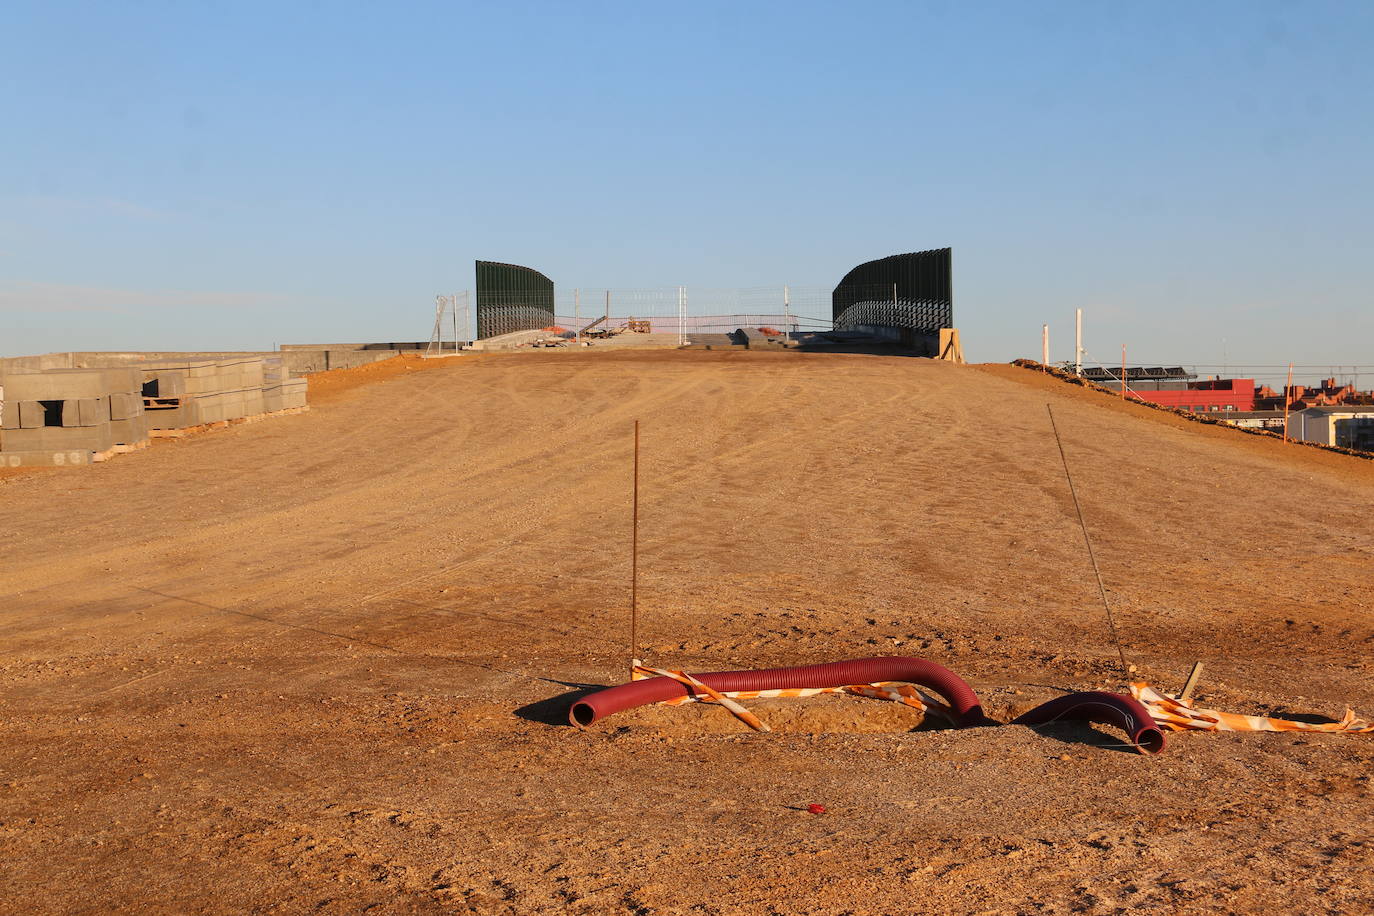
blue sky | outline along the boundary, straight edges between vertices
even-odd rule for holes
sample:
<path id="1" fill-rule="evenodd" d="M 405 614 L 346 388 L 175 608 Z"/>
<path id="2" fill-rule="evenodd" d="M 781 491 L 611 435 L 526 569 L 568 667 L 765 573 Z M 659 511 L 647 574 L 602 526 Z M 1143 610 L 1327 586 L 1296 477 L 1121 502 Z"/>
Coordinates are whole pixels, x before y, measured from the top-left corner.
<path id="1" fill-rule="evenodd" d="M 1147 362 L 1364 365 L 1374 383 L 1374 181 L 1374 3 L 907 3 L 75 4 L 7 3 L 0 58 L 0 355 L 67 349 L 264 348 L 283 342 L 427 338 L 435 293 L 470 288 L 476 257 L 535 265 L 563 287 L 832 285 L 855 263 L 896 252 L 954 246 L 957 320 L 972 358 L 993 361 L 1038 354 L 1041 323 L 1051 323 L 1055 358 L 1070 356 L 1073 308 L 1085 308 L 1088 352 L 1111 362 L 1125 342 Z"/>

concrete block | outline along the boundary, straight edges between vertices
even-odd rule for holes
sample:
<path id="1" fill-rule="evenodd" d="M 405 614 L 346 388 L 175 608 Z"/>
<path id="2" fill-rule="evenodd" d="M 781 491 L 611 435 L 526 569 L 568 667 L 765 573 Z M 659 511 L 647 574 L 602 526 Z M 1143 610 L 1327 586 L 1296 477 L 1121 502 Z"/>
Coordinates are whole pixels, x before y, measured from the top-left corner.
<path id="1" fill-rule="evenodd" d="M 11 400 L 0 403 L 0 429 L 14 429 L 21 428 L 20 423 L 20 409 L 18 401 Z"/>
<path id="2" fill-rule="evenodd" d="M 0 383 L 5 388 L 7 397 L 19 400 L 63 400 L 85 397 L 98 397 L 108 393 L 105 374 L 100 370 L 85 370 L 61 369 L 42 372 L 7 374 Z"/>
<path id="3" fill-rule="evenodd" d="M 181 429 L 197 425 L 201 422 L 199 413 L 194 401 L 189 401 L 178 407 L 146 410 L 142 416 L 146 429 L 154 430 Z"/>
<path id="4" fill-rule="evenodd" d="M 289 368 L 281 357 L 263 359 L 263 387 L 270 387 L 290 378 L 291 374 Z"/>
<path id="5" fill-rule="evenodd" d="M 226 391 L 219 395 L 224 413 L 223 419 L 228 420 L 240 418 L 245 416 L 245 403 L 242 391 Z"/>
<path id="6" fill-rule="evenodd" d="M 134 395 L 130 393 L 113 392 L 110 396 L 109 401 L 110 417 L 111 421 L 123 421 L 131 419 L 142 413 L 141 398 L 135 399 Z"/>
<path id="7" fill-rule="evenodd" d="M 283 382 L 281 386 L 282 393 L 283 409 L 305 407 L 307 403 L 308 380 L 304 379 L 291 379 Z"/>
<path id="8" fill-rule="evenodd" d="M 45 424 L 46 409 L 40 401 L 33 400 L 18 401 L 19 411 L 19 427 L 25 429 L 42 428 Z"/>
<path id="9" fill-rule="evenodd" d="M 122 420 L 112 420 L 109 425 L 111 442 L 118 445 L 137 445 L 148 441 L 148 427 L 144 415 L 140 413 L 136 416 Z"/>
<path id="10" fill-rule="evenodd" d="M 143 387 L 148 395 L 154 397 L 174 397 L 188 394 L 188 377 L 185 373 L 169 369 L 146 373 L 146 381 L 151 382 L 151 387 Z"/>
<path id="11" fill-rule="evenodd" d="M 196 398 L 194 402 L 195 408 L 199 415 L 197 419 L 199 423 L 219 422 L 228 419 L 225 409 L 225 402 L 221 393 Z"/>
<path id="12" fill-rule="evenodd" d="M 104 398 L 75 398 L 63 400 L 61 418 L 63 427 L 92 427 L 108 422 L 108 411 L 104 404 Z"/>
<path id="13" fill-rule="evenodd" d="M 4 446 L 7 451 L 60 451 L 75 450 L 104 451 L 113 446 L 114 442 L 107 426 L 66 428 L 60 427 L 45 427 L 37 429 L 22 429 L 5 432 Z"/>
<path id="14" fill-rule="evenodd" d="M 73 450 L 36 450 L 12 451 L 8 449 L 0 452 L 0 467 L 14 468 L 19 467 L 52 466 L 83 466 L 91 463 L 92 453 L 88 450 L 77 449 Z"/>

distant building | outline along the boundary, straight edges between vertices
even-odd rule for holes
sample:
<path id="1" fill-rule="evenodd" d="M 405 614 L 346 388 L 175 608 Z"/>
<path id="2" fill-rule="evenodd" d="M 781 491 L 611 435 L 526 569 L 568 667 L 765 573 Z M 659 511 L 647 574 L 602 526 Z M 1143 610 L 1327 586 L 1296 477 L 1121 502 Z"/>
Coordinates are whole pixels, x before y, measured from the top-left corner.
<path id="1" fill-rule="evenodd" d="M 1289 421 L 1289 435 L 1294 438 L 1326 445 L 1374 452 L 1374 405 L 1357 406 L 1351 405 L 1309 407 L 1291 414 Z"/>
<path id="2" fill-rule="evenodd" d="M 1257 391 L 1255 409 L 1283 409 L 1286 395 L 1290 408 L 1299 410 L 1311 407 L 1333 406 L 1359 404 L 1374 405 L 1374 393 L 1358 391 L 1353 384 L 1337 385 L 1335 378 L 1323 379 L 1320 386 L 1295 385 L 1286 387 L 1284 394 L 1264 386 Z"/>
<path id="3" fill-rule="evenodd" d="M 1162 405 L 1199 413 L 1217 413 L 1248 412 L 1254 410 L 1255 394 L 1255 379 L 1212 379 L 1184 383 L 1184 387 L 1154 390 L 1142 389 L 1136 384 L 1128 382 L 1127 396 Z"/>
<path id="4" fill-rule="evenodd" d="M 1285 413 L 1282 409 L 1275 410 L 1227 412 L 1219 415 L 1215 418 L 1236 427 L 1252 429 L 1263 429 L 1275 432 L 1282 433 L 1284 425 Z"/>

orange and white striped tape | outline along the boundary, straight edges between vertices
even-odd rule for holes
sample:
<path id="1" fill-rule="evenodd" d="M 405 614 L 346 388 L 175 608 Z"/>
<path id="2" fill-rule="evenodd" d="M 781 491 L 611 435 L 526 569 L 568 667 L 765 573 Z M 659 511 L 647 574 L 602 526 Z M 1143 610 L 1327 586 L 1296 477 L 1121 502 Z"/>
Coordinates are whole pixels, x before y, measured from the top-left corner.
<path id="1" fill-rule="evenodd" d="M 679 670 L 652 668 L 637 664 L 632 669 L 632 679 L 656 676 L 668 677 L 686 685 L 693 692 L 659 702 L 655 705 L 678 706 L 694 702 L 714 702 L 724 706 L 751 727 L 761 731 L 770 731 L 767 725 L 735 701 L 745 699 L 801 698 L 825 694 L 847 694 L 898 702 L 924 712 L 933 711 L 953 720 L 953 712 L 947 705 L 924 694 L 910 684 L 897 682 L 885 682 L 817 688 L 788 688 L 721 692 L 714 690 L 697 679 Z"/>
<path id="2" fill-rule="evenodd" d="M 1191 730 L 1222 731 L 1303 731 L 1354 734 L 1374 732 L 1374 726 L 1356 717 L 1352 709 L 1347 708 L 1343 717 L 1338 722 L 1324 723 L 1309 723 L 1279 718 L 1254 716 L 1197 708 L 1190 703 L 1157 691 L 1145 683 L 1131 683 L 1131 693 L 1149 712 L 1156 724 L 1174 731 Z"/>

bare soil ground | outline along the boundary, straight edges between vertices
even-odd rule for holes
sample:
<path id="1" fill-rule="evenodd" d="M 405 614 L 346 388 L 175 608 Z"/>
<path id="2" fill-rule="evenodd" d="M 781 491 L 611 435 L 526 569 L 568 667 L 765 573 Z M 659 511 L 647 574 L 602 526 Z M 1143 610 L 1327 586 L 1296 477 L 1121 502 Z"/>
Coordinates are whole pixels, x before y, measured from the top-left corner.
<path id="1" fill-rule="evenodd" d="M 619 715 L 581 732 L 563 723 L 569 695 L 626 679 L 631 421 L 642 420 L 641 605 L 648 660 L 698 670 L 806 663 L 892 653 L 929 657 L 964 675 L 1001 720 L 1064 691 L 1123 686 L 1044 406 L 1052 403 L 1131 660 L 1151 683 L 1175 690 L 1195 659 L 1207 663 L 1201 699 L 1219 708 L 1266 714 L 1374 714 L 1374 540 L 1372 464 L 1192 425 L 1015 370 L 850 354 L 590 351 L 468 357 L 407 369 L 406 362 L 313 378 L 312 412 L 168 443 L 88 469 L 0 479 L 0 910 L 17 913 L 238 913 L 703 914 L 1369 912 L 1374 737 L 1179 734 L 1158 758 L 1128 753 L 1113 729 L 1072 725 L 933 731 L 908 709 L 847 696 L 751 704 L 777 730 L 755 735 L 718 707 L 652 708 Z"/>

